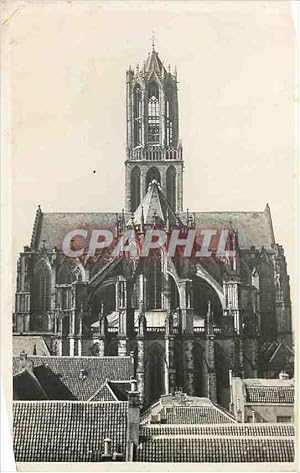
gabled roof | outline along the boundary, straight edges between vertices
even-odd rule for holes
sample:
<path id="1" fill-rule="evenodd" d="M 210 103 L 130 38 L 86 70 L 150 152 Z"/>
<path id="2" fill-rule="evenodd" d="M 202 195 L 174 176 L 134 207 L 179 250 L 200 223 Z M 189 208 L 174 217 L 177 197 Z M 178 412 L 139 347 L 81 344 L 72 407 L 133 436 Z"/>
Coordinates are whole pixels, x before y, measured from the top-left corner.
<path id="1" fill-rule="evenodd" d="M 65 387 L 66 392 L 64 393 L 60 390 L 58 399 L 65 399 L 88 400 L 98 391 L 101 386 L 107 379 L 114 380 L 129 380 L 133 374 L 133 365 L 131 357 L 112 357 L 108 356 L 102 357 L 70 357 L 66 356 L 58 357 L 57 356 L 43 357 L 31 356 L 26 359 L 33 362 L 33 371 L 42 386 L 48 385 L 48 391 L 55 382 Z M 21 372 L 18 356 L 13 358 L 13 370 L 14 374 Z M 50 398 L 57 399 L 57 397 L 53 397 L 58 390 L 52 389 Z M 45 367 L 47 370 L 48 376 L 45 375 Z M 50 381 L 49 375 L 52 380 Z"/>
<path id="2" fill-rule="evenodd" d="M 50 352 L 48 347 L 43 337 L 38 335 L 17 335 L 13 334 L 13 355 L 16 356 L 20 355 L 21 352 L 25 352 L 29 355 L 45 356 L 49 356 Z"/>
<path id="3" fill-rule="evenodd" d="M 90 400 L 95 401 L 113 401 L 111 402 L 127 401 L 128 397 L 128 391 L 130 391 L 130 381 L 121 381 L 123 380 L 115 381 L 111 381 L 107 380 L 100 388 L 92 397 Z"/>
<path id="4" fill-rule="evenodd" d="M 148 190 L 141 203 L 138 207 L 134 213 L 134 219 L 136 224 L 141 224 L 143 219 L 145 224 L 153 224 L 155 219 L 158 224 L 165 223 L 169 219 L 170 224 L 174 225 L 176 222 L 176 215 L 167 199 L 156 180 L 153 180 L 149 185 Z"/>
<path id="5" fill-rule="evenodd" d="M 88 231 L 88 236 L 85 243 L 89 245 L 90 234 L 93 229 L 108 229 L 114 231 L 118 215 L 114 212 L 106 213 L 81 213 L 75 212 L 65 213 L 61 212 L 43 213 L 39 208 L 34 225 L 32 240 L 32 249 L 41 249 L 43 239 L 48 250 L 55 248 L 61 250 L 64 237 L 69 232 L 76 229 L 84 229 Z M 190 212 L 190 215 L 194 215 L 196 225 L 203 229 L 207 228 L 219 230 L 227 229 L 231 226 L 238 231 L 239 245 L 241 249 L 248 249 L 252 246 L 258 249 L 264 248 L 271 249 L 275 242 L 271 216 L 269 206 L 262 212 L 255 211 L 243 212 Z M 141 223 L 143 210 L 145 223 L 152 224 L 156 213 L 158 221 L 166 222 L 168 216 L 171 225 L 175 224 L 176 216 L 165 196 L 157 183 L 152 183 L 142 202 L 135 212 L 135 220 L 137 224 Z M 181 211 L 177 216 L 182 223 L 186 223 L 187 214 Z M 124 213 L 125 221 L 131 222 L 131 213 Z"/>
<path id="6" fill-rule="evenodd" d="M 14 450 L 16 462 L 80 462 L 101 461 L 101 454 L 103 450 L 103 440 L 108 437 L 112 440 L 112 452 L 117 451 L 125 455 L 128 406 L 127 402 L 112 403 L 104 402 L 49 401 L 22 401 L 13 403 L 13 416 Z"/>

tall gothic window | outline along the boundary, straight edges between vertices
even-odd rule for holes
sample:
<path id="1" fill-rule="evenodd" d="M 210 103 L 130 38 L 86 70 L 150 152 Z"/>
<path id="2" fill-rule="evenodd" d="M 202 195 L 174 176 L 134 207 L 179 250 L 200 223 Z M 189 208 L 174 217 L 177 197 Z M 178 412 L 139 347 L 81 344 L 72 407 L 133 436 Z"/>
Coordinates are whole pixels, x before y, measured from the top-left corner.
<path id="1" fill-rule="evenodd" d="M 162 288 L 161 265 L 160 255 L 153 255 L 147 263 L 146 268 L 146 308 L 149 310 L 161 309 L 162 300 L 161 296 Z"/>
<path id="2" fill-rule="evenodd" d="M 173 210 L 176 211 L 176 171 L 173 165 L 172 165 L 168 167 L 166 175 L 166 190 L 167 198 Z"/>
<path id="3" fill-rule="evenodd" d="M 140 203 L 141 196 L 140 195 L 140 170 L 138 166 L 135 166 L 132 171 L 131 176 L 131 212 L 134 212 L 137 208 Z"/>
<path id="4" fill-rule="evenodd" d="M 51 306 L 51 270 L 49 266 L 45 260 L 41 259 L 36 265 L 34 271 L 34 283 L 33 287 L 34 291 L 34 296 L 33 300 L 36 314 L 37 313 L 40 315 L 50 310 Z"/>
<path id="5" fill-rule="evenodd" d="M 159 144 L 160 119 L 159 94 L 159 90 L 157 84 L 153 82 L 150 85 L 148 94 L 149 98 L 148 103 L 148 142 L 151 144 Z"/>
<path id="6" fill-rule="evenodd" d="M 137 85 L 134 90 L 134 99 L 133 103 L 134 111 L 134 146 L 140 146 L 142 143 L 142 93 L 141 89 L 139 85 Z"/>
<path id="7" fill-rule="evenodd" d="M 171 117 L 170 108 L 170 101 L 171 100 L 167 99 L 166 104 L 166 139 L 168 147 L 173 145 L 173 122 Z"/>

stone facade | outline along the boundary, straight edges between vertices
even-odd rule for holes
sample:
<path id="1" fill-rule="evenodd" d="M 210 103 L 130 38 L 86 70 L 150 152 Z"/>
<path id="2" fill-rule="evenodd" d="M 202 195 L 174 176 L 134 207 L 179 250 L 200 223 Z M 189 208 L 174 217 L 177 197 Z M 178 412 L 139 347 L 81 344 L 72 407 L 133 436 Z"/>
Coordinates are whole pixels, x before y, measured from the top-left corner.
<path id="1" fill-rule="evenodd" d="M 206 396 L 228 407 L 230 401 L 229 369 L 239 376 L 256 377 L 268 372 L 267 362 L 263 355 L 272 343 L 285 343 L 291 351 L 291 309 L 287 271 L 283 248 L 275 242 L 269 205 L 261 212 L 183 212 L 183 155 L 179 135 L 177 87 L 177 74 L 166 71 L 156 52 L 152 50 L 143 68 L 127 71 L 127 145 L 125 165 L 125 211 L 117 213 L 44 213 L 39 206 L 35 218 L 31 243 L 20 254 L 18 262 L 14 333 L 45 336 L 53 354 L 75 356 L 91 355 L 96 356 L 116 355 L 123 357 L 132 353 L 135 359 L 135 374 L 144 405 L 180 388 L 189 395 Z M 106 228 L 112 231 L 117 240 L 129 229 L 142 239 L 147 229 L 177 230 L 182 238 L 199 226 L 228 232 L 230 243 L 237 253 L 234 258 L 218 257 L 214 252 L 207 258 L 185 258 L 178 252 L 172 258 L 162 249 L 152 258 L 132 257 L 123 251 L 119 258 L 113 258 L 108 249 L 100 251 L 90 258 L 86 252 L 78 258 L 67 258 L 61 248 L 64 235 L 74 229 Z"/>

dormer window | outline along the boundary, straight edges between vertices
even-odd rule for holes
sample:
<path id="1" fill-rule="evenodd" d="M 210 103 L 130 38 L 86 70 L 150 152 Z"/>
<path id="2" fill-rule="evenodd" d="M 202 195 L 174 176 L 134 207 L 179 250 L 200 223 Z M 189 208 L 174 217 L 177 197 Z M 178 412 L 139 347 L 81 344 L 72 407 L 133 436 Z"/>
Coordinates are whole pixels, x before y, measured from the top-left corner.
<path id="1" fill-rule="evenodd" d="M 84 369 L 81 369 L 79 375 L 79 379 L 84 380 L 86 379 L 88 375 L 88 371 Z"/>

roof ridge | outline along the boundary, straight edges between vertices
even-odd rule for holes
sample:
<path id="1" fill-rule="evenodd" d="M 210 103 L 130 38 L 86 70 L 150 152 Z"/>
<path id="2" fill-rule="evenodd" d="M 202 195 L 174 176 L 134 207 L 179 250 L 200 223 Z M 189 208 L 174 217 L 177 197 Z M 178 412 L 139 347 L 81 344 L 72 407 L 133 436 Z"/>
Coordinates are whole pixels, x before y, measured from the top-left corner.
<path id="1" fill-rule="evenodd" d="M 125 359 L 130 359 L 132 358 L 128 355 L 120 357 L 121 356 L 86 356 L 88 355 L 80 356 L 77 355 L 75 356 L 61 355 L 63 356 L 55 355 L 27 355 L 31 358 L 48 358 L 55 359 L 53 358 L 60 359 L 71 359 L 69 360 L 76 359 L 96 359 L 100 360 L 107 359 L 117 359 L 119 360 L 120 358 Z M 14 358 L 19 358 L 19 356 L 17 355 L 13 355 Z"/>

